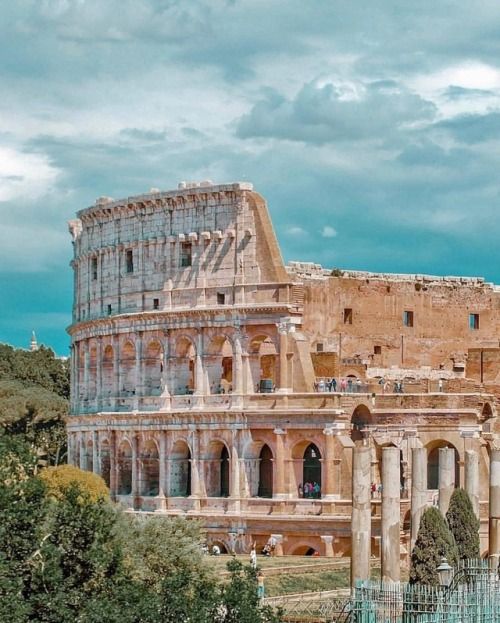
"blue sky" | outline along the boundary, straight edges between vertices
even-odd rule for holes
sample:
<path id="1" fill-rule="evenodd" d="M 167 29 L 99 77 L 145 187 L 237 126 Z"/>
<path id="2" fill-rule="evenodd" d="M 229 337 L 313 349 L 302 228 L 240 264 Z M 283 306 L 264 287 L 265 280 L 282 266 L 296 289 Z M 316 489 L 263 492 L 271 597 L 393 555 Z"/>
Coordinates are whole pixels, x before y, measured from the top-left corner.
<path id="1" fill-rule="evenodd" d="M 66 223 L 77 210 L 92 204 L 97 196 L 123 197 L 157 187 L 170 190 L 181 180 L 250 181 L 267 198 L 285 260 L 316 261 L 326 266 L 381 271 L 483 276 L 500 283 L 500 131 L 500 7 L 496 0 L 473 3 L 434 0 L 415 3 L 321 0 L 232 0 L 18 0 L 0 5 L 0 35 L 0 341 L 26 347 L 33 327 L 41 341 L 66 354 L 72 295 L 71 246 Z"/>

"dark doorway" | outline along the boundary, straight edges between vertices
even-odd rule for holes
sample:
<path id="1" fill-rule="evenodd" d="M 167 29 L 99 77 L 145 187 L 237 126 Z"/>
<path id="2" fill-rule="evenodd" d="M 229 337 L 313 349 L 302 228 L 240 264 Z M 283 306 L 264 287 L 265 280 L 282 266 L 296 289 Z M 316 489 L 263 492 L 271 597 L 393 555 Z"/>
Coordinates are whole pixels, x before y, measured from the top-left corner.
<path id="1" fill-rule="evenodd" d="M 321 498 L 321 456 L 316 444 L 311 444 L 305 449 L 303 460 L 303 479 L 304 497 L 315 498 Z"/>
<path id="2" fill-rule="evenodd" d="M 260 458 L 259 469 L 259 477 L 258 496 L 260 497 L 271 498 L 273 493 L 273 470 L 272 453 L 270 449 L 267 445 L 264 445 L 260 453 L 259 460 Z"/>
<path id="3" fill-rule="evenodd" d="M 439 488 L 439 446 L 429 452 L 427 466 L 427 485 L 428 489 L 435 490 Z M 458 452 L 454 447 L 455 459 L 455 487 L 459 487 L 460 477 L 460 466 L 459 462 L 460 460 Z M 451 446 L 440 446 L 443 447 L 453 447 Z"/>
<path id="4" fill-rule="evenodd" d="M 229 454 L 227 448 L 224 446 L 221 452 L 220 463 L 220 493 L 221 497 L 229 497 Z"/>

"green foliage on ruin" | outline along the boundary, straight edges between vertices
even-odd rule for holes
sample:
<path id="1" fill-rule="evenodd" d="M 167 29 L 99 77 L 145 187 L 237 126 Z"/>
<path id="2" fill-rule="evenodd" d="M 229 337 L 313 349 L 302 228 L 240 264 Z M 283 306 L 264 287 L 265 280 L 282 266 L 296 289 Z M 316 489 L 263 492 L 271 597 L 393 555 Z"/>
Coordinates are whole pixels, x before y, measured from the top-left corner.
<path id="1" fill-rule="evenodd" d="M 69 383 L 69 373 L 68 364 L 56 358 L 52 350 L 44 347 L 32 352 L 14 348 L 0 343 L 0 433 L 17 436 L 26 441 L 34 448 L 40 464 L 57 465 L 65 460 L 66 442 L 65 419 L 68 413 Z"/>
<path id="2" fill-rule="evenodd" d="M 421 518 L 418 534 L 411 556 L 410 567 L 410 583 L 417 583 L 427 585 L 439 585 L 439 580 L 437 569 L 441 561 L 445 557 L 451 566 L 456 567 L 458 562 L 458 551 L 453 537 L 440 511 L 433 506 L 425 510 Z"/>
<path id="3" fill-rule="evenodd" d="M 200 525 L 180 518 L 139 519 L 128 515 L 102 497 L 92 498 L 77 479 L 63 488 L 55 498 L 39 474 L 36 455 L 31 446 L 18 437 L 0 436 L 0 595 L 0 620 L 15 623 L 162 623 L 185 621 L 192 623 L 278 623 L 280 616 L 258 605 L 256 571 L 233 560 L 229 566 L 229 578 L 223 583 L 214 573 L 210 558 L 202 554 Z"/>
<path id="4" fill-rule="evenodd" d="M 450 530 L 454 538 L 457 547 L 459 560 L 480 558 L 480 544 L 479 533 L 480 523 L 474 512 L 472 504 L 468 494 L 464 489 L 458 488 L 452 494 L 448 511 L 446 515 L 446 519 Z"/>

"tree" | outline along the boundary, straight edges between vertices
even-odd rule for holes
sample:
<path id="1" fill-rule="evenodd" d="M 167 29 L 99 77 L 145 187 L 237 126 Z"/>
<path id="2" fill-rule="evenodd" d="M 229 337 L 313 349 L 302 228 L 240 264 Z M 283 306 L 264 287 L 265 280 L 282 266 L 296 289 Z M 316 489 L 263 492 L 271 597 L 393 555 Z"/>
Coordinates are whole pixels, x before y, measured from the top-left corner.
<path id="1" fill-rule="evenodd" d="M 439 579 L 437 569 L 444 556 L 450 565 L 456 566 L 458 561 L 457 549 L 452 535 L 440 511 L 433 506 L 425 510 L 421 518 L 418 536 L 411 554 L 410 583 L 416 583 L 428 585 L 439 585 Z"/>
<path id="2" fill-rule="evenodd" d="M 460 560 L 480 557 L 480 541 L 479 536 L 480 522 L 474 512 L 471 501 L 467 492 L 463 489 L 457 487 L 452 494 L 448 511 L 446 515 L 446 519 L 450 530 L 454 538 L 458 552 L 458 556 Z"/>
<path id="3" fill-rule="evenodd" d="M 52 496 L 60 500 L 65 499 L 67 493 L 70 488 L 76 485 L 80 490 L 86 494 L 86 499 L 91 502 L 96 502 L 101 499 L 104 500 L 109 500 L 109 490 L 101 477 L 94 473 L 83 470 L 71 465 L 61 465 L 54 467 L 47 467 L 40 472 L 40 478 L 45 483 L 48 495 Z"/>

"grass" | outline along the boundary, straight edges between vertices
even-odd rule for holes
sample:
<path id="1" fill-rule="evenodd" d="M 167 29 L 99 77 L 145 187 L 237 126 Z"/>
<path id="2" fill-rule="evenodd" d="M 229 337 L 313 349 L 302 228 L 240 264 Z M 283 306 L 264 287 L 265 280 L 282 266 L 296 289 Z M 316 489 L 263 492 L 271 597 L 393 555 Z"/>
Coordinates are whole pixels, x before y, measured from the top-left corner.
<path id="1" fill-rule="evenodd" d="M 339 570 L 316 572 L 312 572 L 305 574 L 295 574 L 291 575 L 283 574 L 266 578 L 265 583 L 266 596 L 271 597 L 279 595 L 318 591 L 326 591 L 343 588 L 349 588 L 350 574 L 349 568 L 337 569 Z"/>

